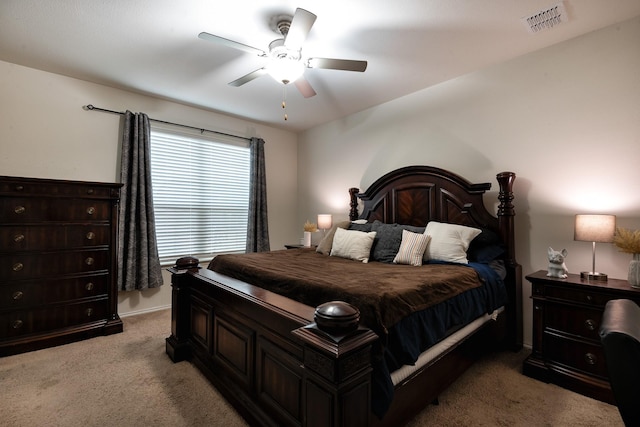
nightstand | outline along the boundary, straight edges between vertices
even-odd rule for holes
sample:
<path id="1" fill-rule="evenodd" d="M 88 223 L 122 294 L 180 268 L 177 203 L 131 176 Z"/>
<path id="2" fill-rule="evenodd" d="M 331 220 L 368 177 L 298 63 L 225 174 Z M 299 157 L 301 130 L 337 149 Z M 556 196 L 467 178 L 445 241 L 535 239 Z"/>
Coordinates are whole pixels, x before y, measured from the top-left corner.
<path id="1" fill-rule="evenodd" d="M 607 282 L 582 280 L 579 274 L 569 274 L 567 279 L 549 278 L 546 270 L 541 270 L 525 277 L 532 284 L 533 318 L 532 353 L 523 363 L 523 374 L 547 382 L 551 382 L 576 392 L 615 405 L 609 382 L 605 360 L 598 333 L 602 316 L 606 302 L 613 299 L 630 299 L 640 305 L 640 290 L 632 288 L 627 281 L 609 278 Z"/>
<path id="2" fill-rule="evenodd" d="M 290 249 L 309 248 L 314 248 L 314 250 L 317 246 L 318 245 L 305 246 L 301 244 L 286 244 L 284 245 L 286 249 Z"/>
<path id="3" fill-rule="evenodd" d="M 295 249 L 302 248 L 305 246 L 301 244 L 285 244 L 285 248 L 288 249 Z"/>

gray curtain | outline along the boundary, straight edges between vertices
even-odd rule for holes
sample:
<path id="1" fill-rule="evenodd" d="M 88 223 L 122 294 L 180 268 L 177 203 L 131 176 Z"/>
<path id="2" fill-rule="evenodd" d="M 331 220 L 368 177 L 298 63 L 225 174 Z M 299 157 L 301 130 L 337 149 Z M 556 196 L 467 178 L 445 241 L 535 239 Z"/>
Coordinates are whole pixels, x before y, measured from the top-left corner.
<path id="1" fill-rule="evenodd" d="M 124 115 L 124 124 L 122 140 L 121 169 L 121 181 L 123 185 L 121 192 L 118 245 L 119 250 L 118 271 L 118 288 L 127 291 L 159 287 L 163 284 L 160 264 L 158 256 L 152 193 L 150 162 L 150 128 L 149 119 L 146 114 L 127 111 Z"/>
<path id="2" fill-rule="evenodd" d="M 267 210 L 267 195 L 264 150 L 265 141 L 260 138 L 252 138 L 250 142 L 251 159 L 250 172 L 250 188 L 249 211 L 247 234 L 246 252 L 261 252 L 270 250 Z"/>

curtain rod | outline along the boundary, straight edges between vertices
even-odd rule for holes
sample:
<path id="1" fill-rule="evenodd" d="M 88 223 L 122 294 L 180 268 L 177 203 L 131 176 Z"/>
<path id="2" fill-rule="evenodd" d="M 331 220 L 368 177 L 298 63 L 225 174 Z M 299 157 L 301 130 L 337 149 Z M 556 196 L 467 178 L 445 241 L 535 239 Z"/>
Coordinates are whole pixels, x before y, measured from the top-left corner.
<path id="1" fill-rule="evenodd" d="M 149 118 L 150 121 L 186 128 L 198 130 L 202 133 L 207 132 L 230 137 L 251 141 L 251 138 L 245 137 L 212 130 L 182 124 L 174 123 L 166 121 Z M 87 105 L 82 108 L 89 111 L 98 111 L 121 115 L 123 115 L 126 113 L 107 109 L 96 107 L 90 104 Z"/>

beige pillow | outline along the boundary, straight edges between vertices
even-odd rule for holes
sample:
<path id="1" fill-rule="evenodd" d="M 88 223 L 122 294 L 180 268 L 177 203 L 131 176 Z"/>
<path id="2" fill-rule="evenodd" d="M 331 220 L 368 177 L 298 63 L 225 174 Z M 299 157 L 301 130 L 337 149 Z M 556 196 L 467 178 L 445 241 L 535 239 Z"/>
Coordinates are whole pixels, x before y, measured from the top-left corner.
<path id="1" fill-rule="evenodd" d="M 400 247 L 393 261 L 394 263 L 401 264 L 408 264 L 414 266 L 422 266 L 423 257 L 429 243 L 431 236 L 424 234 L 411 232 L 407 230 L 402 230 L 402 239 Z"/>
<path id="2" fill-rule="evenodd" d="M 376 232 L 365 232 L 353 230 L 346 230 L 341 228 L 337 228 L 334 237 L 330 256 L 334 256 L 356 260 L 364 263 L 368 262 L 372 245 L 376 235 Z"/>
<path id="3" fill-rule="evenodd" d="M 425 252 L 424 260 L 428 260 L 432 259 L 437 260 L 457 263 L 468 264 L 468 261 L 466 252 L 470 243 L 475 237 L 481 233 L 480 229 L 455 224 L 441 223 L 432 221 L 427 224 L 424 234 L 431 236 L 431 240 Z"/>
<path id="4" fill-rule="evenodd" d="M 316 252 L 320 253 L 324 255 L 330 255 L 333 243 L 335 233 L 337 228 L 348 229 L 350 221 L 346 221 L 338 222 L 332 226 L 332 227 L 321 240 L 316 249 Z"/>

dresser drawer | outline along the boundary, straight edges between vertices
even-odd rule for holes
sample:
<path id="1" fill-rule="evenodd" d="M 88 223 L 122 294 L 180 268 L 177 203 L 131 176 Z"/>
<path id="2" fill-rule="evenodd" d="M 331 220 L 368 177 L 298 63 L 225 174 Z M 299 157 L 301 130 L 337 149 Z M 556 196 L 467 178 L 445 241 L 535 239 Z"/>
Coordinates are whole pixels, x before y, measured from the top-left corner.
<path id="1" fill-rule="evenodd" d="M 599 345 L 572 339 L 554 334 L 545 332 L 543 339 L 543 343 L 545 356 L 545 360 L 564 365 L 573 369 L 606 379 L 608 375 L 602 347 Z"/>
<path id="2" fill-rule="evenodd" d="M 109 245 L 111 240 L 111 228 L 109 224 L 101 224 L 62 225 L 48 225 L 28 226 L 24 225 L 0 226 L 0 250 L 14 251 L 47 250 L 77 248 Z"/>
<path id="3" fill-rule="evenodd" d="M 22 309 L 26 307 L 71 301 L 82 299 L 107 296 L 110 277 L 107 273 L 73 278 L 61 278 L 45 279 L 34 281 L 17 281 L 0 286 L 0 311 L 7 310 Z"/>
<path id="4" fill-rule="evenodd" d="M 0 181 L 0 193 L 11 196 L 19 196 L 23 195 L 28 196 L 69 196 L 106 198 L 117 197 L 118 194 L 112 190 L 111 186 L 98 185 L 88 182 L 71 185 L 67 185 L 63 182 L 49 182 L 45 180 L 15 179 L 5 179 Z"/>
<path id="5" fill-rule="evenodd" d="M 104 249 L 84 250 L 57 252 L 20 253 L 0 255 L 0 282 L 6 280 L 23 280 L 38 278 L 45 278 L 54 275 L 66 275 L 104 271 L 108 271 L 110 264 L 110 253 L 109 248 Z"/>
<path id="6" fill-rule="evenodd" d="M 599 342 L 599 337 L 598 332 L 602 316 L 602 311 L 595 308 L 581 307 L 568 305 L 548 303 L 544 308 L 545 324 L 545 328 L 556 330 L 565 333 L 588 338 Z"/>
<path id="7" fill-rule="evenodd" d="M 15 338 L 31 334 L 44 333 L 59 329 L 90 323 L 106 319 L 106 315 L 108 311 L 108 298 L 98 300 L 73 304 L 61 305 L 39 308 L 28 310 L 17 310 L 12 312 L 0 314 L 0 339 Z"/>
<path id="8" fill-rule="evenodd" d="M 108 221 L 111 216 L 111 205 L 109 201 L 85 199 L 45 198 L 36 199 L 22 198 L 2 198 L 0 201 L 0 223 L 13 224 L 21 223 L 90 221 Z"/>

